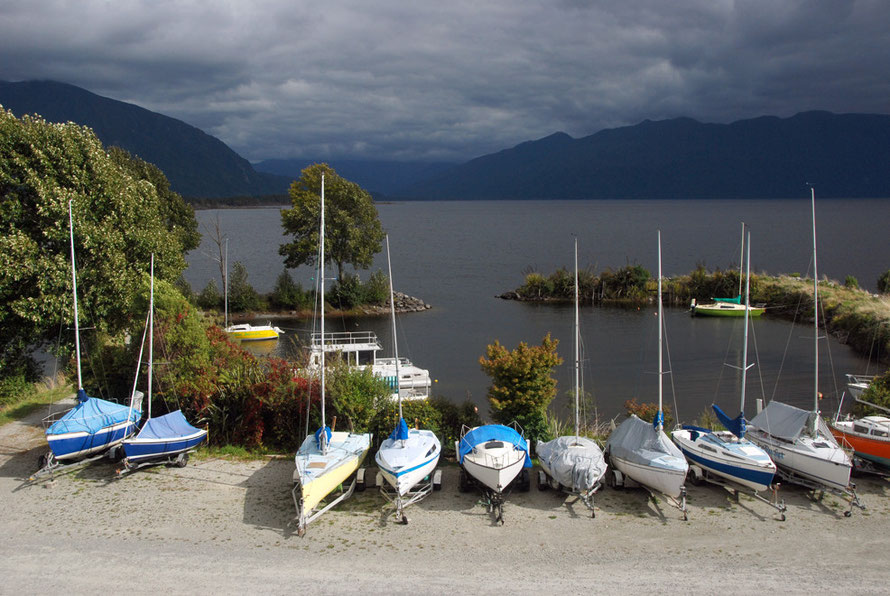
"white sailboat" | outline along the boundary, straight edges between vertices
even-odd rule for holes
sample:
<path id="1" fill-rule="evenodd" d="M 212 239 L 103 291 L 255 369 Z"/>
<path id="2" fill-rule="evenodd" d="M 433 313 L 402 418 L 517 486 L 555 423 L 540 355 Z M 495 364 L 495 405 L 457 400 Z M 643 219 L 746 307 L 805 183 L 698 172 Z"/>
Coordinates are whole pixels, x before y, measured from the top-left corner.
<path id="1" fill-rule="evenodd" d="M 542 490 L 548 486 L 557 489 L 561 488 L 570 494 L 577 495 L 595 517 L 594 495 L 602 485 L 602 479 L 607 469 L 603 453 L 598 444 L 594 440 L 580 435 L 580 350 L 579 295 L 577 245 L 576 238 L 574 249 L 575 268 L 574 309 L 574 436 L 561 436 L 546 442 L 539 442 L 536 446 L 536 453 L 542 468 L 538 483 Z"/>
<path id="2" fill-rule="evenodd" d="M 309 524 L 338 503 L 351 496 L 356 484 L 354 474 L 365 459 L 370 447 L 371 433 L 357 434 L 333 430 L 325 424 L 325 378 L 324 351 L 322 349 L 320 367 L 321 416 L 321 427 L 313 434 L 308 435 L 295 455 L 295 467 L 292 493 L 297 515 L 296 521 L 298 535 L 303 536 Z M 324 295 L 325 283 L 324 222 L 324 177 L 322 173 L 321 184 L 320 218 L 319 279 L 321 312 L 320 323 L 321 333 L 324 338 Z M 352 477 L 348 487 L 335 499 L 320 507 L 322 500 Z"/>
<path id="3" fill-rule="evenodd" d="M 819 410 L 819 332 L 818 271 L 816 257 L 815 197 L 811 188 L 813 243 L 814 288 L 814 404 L 812 410 L 806 410 L 773 400 L 748 424 L 748 437 L 767 452 L 778 466 L 778 474 L 788 481 L 816 490 L 828 490 L 841 494 L 851 504 L 845 515 L 850 516 L 853 505 L 862 506 L 850 482 L 852 463 L 850 458 L 833 437 Z"/>
<path id="4" fill-rule="evenodd" d="M 135 391 L 131 394 L 129 405 L 120 404 L 87 395 L 82 383 L 80 333 L 77 294 L 77 281 L 74 242 L 73 207 L 70 200 L 68 205 L 73 306 L 74 310 L 75 340 L 78 390 L 76 406 L 60 416 L 52 415 L 44 419 L 45 433 L 50 451 L 39 459 L 40 468 L 29 480 L 91 461 L 114 449 L 118 449 L 121 441 L 133 433 L 141 416 L 142 392 Z"/>
<path id="5" fill-rule="evenodd" d="M 776 508 L 784 521 L 786 508 L 783 502 L 779 502 L 773 483 L 776 467 L 766 452 L 745 437 L 746 432 L 745 405 L 747 372 L 754 364 L 747 364 L 749 315 L 746 310 L 744 317 L 744 325 L 741 373 L 740 412 L 736 418 L 730 418 L 716 404 L 712 406 L 718 418 L 728 430 L 716 431 L 696 426 L 686 425 L 672 433 L 672 437 L 690 463 L 689 479 L 694 485 L 703 480 L 722 485 L 739 486 L 753 491 L 753 496 Z M 748 236 L 747 280 L 745 286 L 745 307 L 749 306 L 750 278 L 750 232 Z M 773 489 L 773 501 L 768 500 L 759 495 L 759 491 Z"/>
<path id="6" fill-rule="evenodd" d="M 391 268 L 388 234 L 386 240 L 387 258 L 390 286 L 390 300 L 394 351 L 396 387 L 394 389 L 398 397 L 399 420 L 395 428 L 388 438 L 383 441 L 375 457 L 376 462 L 382 476 L 393 490 L 392 495 L 385 486 L 381 486 L 381 493 L 393 502 L 395 508 L 394 515 L 404 524 L 409 520 L 402 510 L 408 506 L 419 501 L 428 495 L 442 483 L 434 483 L 433 474 L 441 454 L 441 443 L 432 431 L 423 429 L 409 429 L 403 417 L 401 393 L 398 386 L 399 372 L 399 362 L 396 332 L 395 306 Z"/>
<path id="7" fill-rule="evenodd" d="M 646 488 L 652 493 L 660 493 L 670 500 L 687 519 L 685 479 L 688 469 L 686 460 L 679 448 L 668 438 L 663 429 L 664 418 L 663 409 L 663 331 L 664 327 L 662 297 L 661 246 L 659 230 L 658 237 L 658 367 L 658 410 L 653 423 L 647 423 L 633 414 L 612 432 L 606 444 L 607 457 L 612 470 L 612 481 L 616 486 L 625 484 L 624 476 Z"/>

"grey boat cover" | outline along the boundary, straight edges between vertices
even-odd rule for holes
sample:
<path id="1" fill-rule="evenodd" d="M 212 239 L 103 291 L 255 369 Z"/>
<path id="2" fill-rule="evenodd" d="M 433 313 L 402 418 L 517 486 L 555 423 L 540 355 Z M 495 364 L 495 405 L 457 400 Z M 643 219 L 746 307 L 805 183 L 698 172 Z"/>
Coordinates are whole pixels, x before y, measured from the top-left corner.
<path id="1" fill-rule="evenodd" d="M 682 452 L 667 436 L 663 431 L 657 431 L 653 425 L 640 419 L 636 415 L 632 415 L 612 432 L 606 444 L 606 448 L 612 456 L 642 465 L 649 466 L 653 460 L 664 455 L 670 455 L 685 460 Z"/>
<path id="2" fill-rule="evenodd" d="M 819 437 L 833 444 L 837 444 L 827 425 L 818 413 L 810 410 L 805 410 L 780 402 L 773 400 L 758 414 L 749 422 L 747 426 L 758 428 L 777 438 L 792 442 L 802 435 L 807 434 L 808 430 L 813 427 L 813 419 L 817 418 L 817 430 Z"/>
<path id="3" fill-rule="evenodd" d="M 602 451 L 595 441 L 585 437 L 563 436 L 550 441 L 537 444 L 536 451 L 537 455 L 541 461 L 560 484 L 571 488 L 575 493 L 592 489 L 605 473 L 607 467 Z"/>

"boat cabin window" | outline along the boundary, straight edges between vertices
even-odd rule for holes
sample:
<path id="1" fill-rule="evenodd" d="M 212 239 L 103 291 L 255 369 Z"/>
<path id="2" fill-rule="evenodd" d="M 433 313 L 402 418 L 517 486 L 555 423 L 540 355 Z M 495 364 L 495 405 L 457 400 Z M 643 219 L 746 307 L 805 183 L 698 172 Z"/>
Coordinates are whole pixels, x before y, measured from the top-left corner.
<path id="1" fill-rule="evenodd" d="M 366 350 L 364 351 L 359 351 L 357 355 L 358 355 L 358 365 L 370 365 L 374 363 L 374 350 Z"/>
<path id="2" fill-rule="evenodd" d="M 869 433 L 869 428 L 863 425 L 855 424 L 854 423 L 853 428 L 854 432 L 865 434 Z"/>
<path id="3" fill-rule="evenodd" d="M 485 447 L 488 449 L 503 448 L 504 446 L 503 442 L 499 441 L 490 441 L 485 444 Z"/>
<path id="4" fill-rule="evenodd" d="M 828 448 L 831 446 L 830 445 L 824 442 L 814 442 L 813 445 L 816 448 Z"/>
<path id="5" fill-rule="evenodd" d="M 886 437 L 890 436 L 887 431 L 885 431 L 878 429 L 873 429 L 871 433 L 873 436 Z"/>

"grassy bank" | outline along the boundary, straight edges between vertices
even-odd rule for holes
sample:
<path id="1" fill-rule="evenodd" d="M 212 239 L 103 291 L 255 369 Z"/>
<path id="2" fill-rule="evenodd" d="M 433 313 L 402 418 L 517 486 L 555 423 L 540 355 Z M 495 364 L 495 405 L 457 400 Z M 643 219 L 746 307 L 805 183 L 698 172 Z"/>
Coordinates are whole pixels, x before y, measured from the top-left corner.
<path id="1" fill-rule="evenodd" d="M 826 329 L 842 343 L 848 344 L 859 353 L 883 364 L 890 364 L 890 294 L 877 295 L 824 278 L 819 284 L 822 319 Z M 579 272 L 580 299 L 582 304 L 609 306 L 638 306 L 655 301 L 658 283 L 640 266 L 630 266 L 616 271 L 609 270 L 597 276 L 589 272 Z M 766 304 L 766 315 L 792 320 L 813 321 L 813 280 L 790 275 L 772 276 L 751 274 L 751 303 Z M 714 296 L 729 297 L 738 295 L 739 281 L 738 273 L 718 271 L 710 273 L 700 267 L 690 274 L 663 279 L 663 292 L 665 304 L 687 308 L 693 298 L 701 303 L 710 302 Z M 574 275 L 564 269 L 547 276 L 534 272 L 526 273 L 524 284 L 515 290 L 502 294 L 500 298 L 540 303 L 572 301 L 574 296 Z"/>

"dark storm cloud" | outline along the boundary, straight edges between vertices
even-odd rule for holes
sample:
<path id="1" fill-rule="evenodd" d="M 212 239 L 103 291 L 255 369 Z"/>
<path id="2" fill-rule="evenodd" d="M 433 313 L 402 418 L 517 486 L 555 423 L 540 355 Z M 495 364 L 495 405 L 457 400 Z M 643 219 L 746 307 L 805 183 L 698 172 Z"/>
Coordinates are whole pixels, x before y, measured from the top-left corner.
<path id="1" fill-rule="evenodd" d="M 787 116 L 801 110 L 824 109 L 839 112 L 887 112 L 890 87 L 890 12 L 883 2 L 735 2 L 714 0 L 517 2 L 513 0 L 414 2 L 391 0 L 314 3 L 287 1 L 236 3 L 187 0 L 139 2 L 8 0 L 0 3 L 0 79 L 55 79 L 181 119 L 218 137 L 249 159 L 292 156 L 412 159 L 466 159 L 560 130 L 579 137 L 609 127 L 678 116 L 721 122 L 767 114 Z"/>

